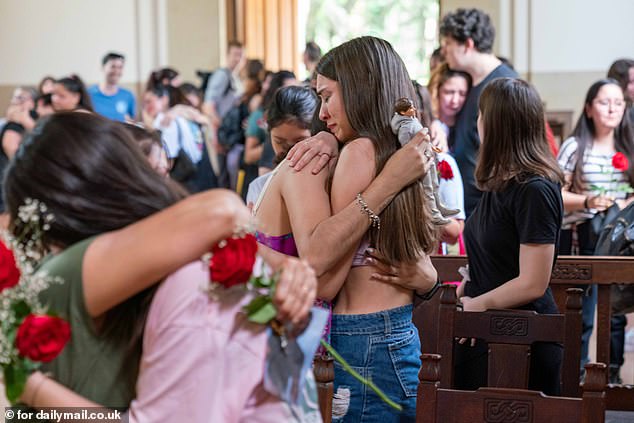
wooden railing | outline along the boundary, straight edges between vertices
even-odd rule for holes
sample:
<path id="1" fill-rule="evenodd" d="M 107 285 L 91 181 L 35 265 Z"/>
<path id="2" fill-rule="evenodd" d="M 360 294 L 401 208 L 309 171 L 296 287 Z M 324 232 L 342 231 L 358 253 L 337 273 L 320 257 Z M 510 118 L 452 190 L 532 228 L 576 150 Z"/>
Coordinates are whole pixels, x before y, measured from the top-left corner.
<path id="1" fill-rule="evenodd" d="M 552 274 L 550 285 L 560 310 L 563 309 L 563 299 L 567 288 L 585 286 L 596 284 L 598 288 L 596 361 L 608 364 L 610 355 L 610 321 L 612 314 L 611 305 L 611 286 L 615 284 L 634 284 L 634 257 L 574 256 L 559 256 Z M 610 385 L 607 391 L 607 408 L 614 410 L 627 410 L 634 411 L 634 390 L 633 386 Z M 467 264 L 467 258 L 463 256 L 433 256 L 432 261 L 438 272 L 439 278 L 444 281 L 461 280 L 458 268 Z"/>

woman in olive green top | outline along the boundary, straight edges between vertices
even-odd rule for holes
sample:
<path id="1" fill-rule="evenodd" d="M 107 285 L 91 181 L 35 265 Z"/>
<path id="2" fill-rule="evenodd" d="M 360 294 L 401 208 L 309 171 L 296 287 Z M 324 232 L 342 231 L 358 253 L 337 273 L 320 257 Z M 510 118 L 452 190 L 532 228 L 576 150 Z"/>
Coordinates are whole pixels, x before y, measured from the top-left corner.
<path id="1" fill-rule="evenodd" d="M 121 126 L 95 115 L 70 112 L 56 114 L 42 121 L 23 143 L 7 171 L 5 190 L 13 233 L 39 240 L 43 249 L 57 253 L 43 263 L 41 268 L 62 279 L 63 283 L 53 283 L 40 294 L 43 303 L 71 323 L 72 338 L 60 355 L 43 369 L 68 388 L 91 400 L 109 407 L 127 408 L 134 397 L 145 321 L 158 281 L 200 257 L 221 240 L 230 237 L 235 229 L 248 223 L 250 214 L 239 197 L 229 191 L 213 190 L 184 199 L 183 190 L 154 172 L 128 134 Z M 293 284 L 305 288 L 304 299 L 294 289 L 283 298 L 276 297 L 279 318 L 295 322 L 307 316 L 314 293 L 316 283 L 308 266 L 302 265 L 294 273 Z M 54 219 L 42 238 L 37 236 L 31 225 L 18 219 L 18 210 L 28 197 L 44 202 Z"/>
<path id="2" fill-rule="evenodd" d="M 41 240 L 44 249 L 58 253 L 41 265 L 52 276 L 60 276 L 64 282 L 52 285 L 41 293 L 42 300 L 54 311 L 70 321 L 73 337 L 60 356 L 44 368 L 61 384 L 93 402 L 109 407 L 128 407 L 134 396 L 145 321 L 158 281 L 198 259 L 219 241 L 232 235 L 236 227 L 244 226 L 249 221 L 249 212 L 236 194 L 222 190 L 213 190 L 182 199 L 182 190 L 154 172 L 122 126 L 97 116 L 77 113 L 59 113 L 42 120 L 22 145 L 6 172 L 5 189 L 13 233 L 21 233 L 26 229 L 18 217 L 18 210 L 28 197 L 42 201 L 55 218 Z M 278 319 L 297 323 L 306 317 L 316 293 L 316 281 L 313 271 L 300 261 L 265 250 L 261 252 L 272 266 L 284 269 L 274 300 L 278 310 Z M 424 170 L 422 152 L 414 158 L 409 154 L 396 155 L 385 166 L 381 174 L 362 194 L 369 205 L 375 208 L 391 199 L 398 181 L 406 177 L 417 179 Z M 31 406 L 45 407 L 81 405 L 63 389 L 37 373 L 29 378 L 23 400 Z M 367 217 L 359 212 L 355 201 L 346 208 L 321 224 L 325 233 L 365 232 L 369 224 Z M 341 240 L 326 238 L 323 247 L 331 252 Z"/>

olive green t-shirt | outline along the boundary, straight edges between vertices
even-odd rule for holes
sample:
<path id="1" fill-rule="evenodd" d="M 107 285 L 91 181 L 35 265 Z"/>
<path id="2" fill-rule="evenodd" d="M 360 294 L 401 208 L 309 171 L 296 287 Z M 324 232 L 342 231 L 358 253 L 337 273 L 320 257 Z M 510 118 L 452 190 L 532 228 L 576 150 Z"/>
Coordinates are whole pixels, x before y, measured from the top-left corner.
<path id="1" fill-rule="evenodd" d="M 40 268 L 53 277 L 60 277 L 64 282 L 51 284 L 48 288 L 40 293 L 40 298 L 43 304 L 48 306 L 50 311 L 67 320 L 71 327 L 71 339 L 57 358 L 43 366 L 43 371 L 52 373 L 54 379 L 79 394 L 99 404 L 114 408 L 128 408 L 133 396 L 133 391 L 128 384 L 126 375 L 121 374 L 120 370 L 124 360 L 125 352 L 123 347 L 115 345 L 99 336 L 92 318 L 86 310 L 83 292 L 82 272 L 84 253 L 95 238 L 91 237 L 67 248 L 59 254 L 47 258 Z"/>

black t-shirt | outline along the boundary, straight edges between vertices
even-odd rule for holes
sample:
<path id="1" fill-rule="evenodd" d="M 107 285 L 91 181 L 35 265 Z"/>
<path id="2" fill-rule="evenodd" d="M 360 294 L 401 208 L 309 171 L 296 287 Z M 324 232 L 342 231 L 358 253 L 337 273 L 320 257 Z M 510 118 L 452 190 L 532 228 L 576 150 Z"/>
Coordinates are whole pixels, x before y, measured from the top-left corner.
<path id="1" fill-rule="evenodd" d="M 517 78 L 518 74 L 506 65 L 502 64 L 496 68 L 479 84 L 471 88 L 463 106 L 456 119 L 456 123 L 450 132 L 449 141 L 449 146 L 451 153 L 455 158 L 459 167 L 463 182 L 464 190 L 465 211 L 467 216 L 472 213 L 482 193 L 476 188 L 474 174 L 480 142 L 477 130 L 478 105 L 481 92 L 492 80 L 502 77 L 510 77 Z"/>
<path id="2" fill-rule="evenodd" d="M 0 150 L 0 212 L 5 212 L 4 195 L 4 173 L 9 161 L 8 157 L 5 152 L 3 146 Z M 20 124 L 15 122 L 9 121 L 0 131 L 0 141 L 1 143 L 4 136 L 7 131 L 13 131 L 23 135 L 25 132 L 25 128 Z"/>
<path id="3" fill-rule="evenodd" d="M 555 260 L 557 255 L 557 248 L 563 216 L 563 204 L 559 185 L 539 176 L 532 176 L 523 183 L 511 182 L 502 192 L 484 192 L 478 205 L 466 222 L 464 233 L 465 244 L 468 257 L 470 280 L 465 286 L 465 295 L 472 297 L 478 296 L 494 289 L 519 275 L 519 254 L 520 244 L 555 244 Z M 519 308 L 533 310 L 545 314 L 559 313 L 549 287 L 544 295 L 531 303 Z"/>

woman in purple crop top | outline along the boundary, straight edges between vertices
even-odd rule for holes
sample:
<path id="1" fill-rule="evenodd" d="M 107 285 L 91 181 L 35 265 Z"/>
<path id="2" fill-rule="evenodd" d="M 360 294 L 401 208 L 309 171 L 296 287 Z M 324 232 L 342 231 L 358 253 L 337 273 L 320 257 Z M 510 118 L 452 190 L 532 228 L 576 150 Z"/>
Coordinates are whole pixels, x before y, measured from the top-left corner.
<path id="1" fill-rule="evenodd" d="M 291 233 L 299 255 L 313 266 L 319 279 L 318 297 L 334 303 L 331 337 L 332 344 L 353 367 L 372 378 L 394 400 L 403 405 L 403 413 L 397 413 L 335 365 L 335 395 L 333 403 L 333 421 L 363 421 L 368 415 L 386 421 L 413 421 L 414 417 L 420 347 L 417 331 L 411 322 L 413 291 L 427 292 L 436 281 L 436 274 L 427 256 L 434 248 L 438 239 L 423 200 L 419 180 L 429 167 L 429 137 L 420 133 L 401 149 L 388 124 L 392 104 L 399 97 L 416 98 L 407 72 L 401 60 L 388 43 L 374 37 L 362 37 L 343 44 L 325 55 L 318 66 L 317 91 L 321 100 L 319 118 L 325 122 L 328 130 L 305 142 L 328 142 L 333 136 L 344 145 L 337 161 L 331 159 L 326 170 L 313 175 L 313 170 L 324 157 L 314 157 L 308 166 L 296 171 L 284 161 L 275 169 L 254 208 L 262 234 L 261 241 L 271 246 Z M 376 258 L 360 259 L 367 248 L 359 246 L 366 238 Z"/>

